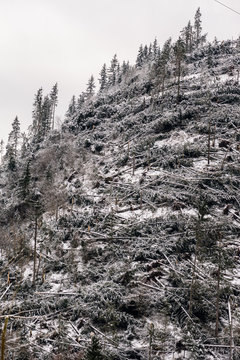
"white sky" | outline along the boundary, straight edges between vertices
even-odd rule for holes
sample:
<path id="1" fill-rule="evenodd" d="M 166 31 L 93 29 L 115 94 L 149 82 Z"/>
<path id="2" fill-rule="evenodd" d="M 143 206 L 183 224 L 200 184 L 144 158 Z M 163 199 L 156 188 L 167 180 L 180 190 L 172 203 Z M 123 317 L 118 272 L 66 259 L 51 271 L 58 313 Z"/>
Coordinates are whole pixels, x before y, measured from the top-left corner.
<path id="1" fill-rule="evenodd" d="M 240 16 L 230 11 L 218 4 L 213 0 L 10 0 L 0 0 L 0 137 L 6 141 L 14 117 L 18 114 L 22 131 L 26 131 L 27 126 L 31 124 L 31 114 L 34 95 L 42 85 L 45 94 L 49 92 L 56 81 L 59 85 L 59 103 L 56 114 L 63 119 L 72 95 L 78 96 L 86 88 L 86 84 L 92 73 L 96 80 L 104 62 L 108 65 L 116 52 L 120 61 L 127 60 L 134 64 L 140 43 L 149 44 L 156 37 L 161 45 L 170 36 L 176 38 L 183 27 L 187 24 L 188 20 L 193 20 L 197 8 L 201 7 L 203 26 L 203 30 L 208 33 L 208 39 L 212 39 L 216 36 L 219 40 L 226 39 L 236 39 L 240 34 Z M 221 0 L 227 5 L 240 12 L 240 0 Z"/>

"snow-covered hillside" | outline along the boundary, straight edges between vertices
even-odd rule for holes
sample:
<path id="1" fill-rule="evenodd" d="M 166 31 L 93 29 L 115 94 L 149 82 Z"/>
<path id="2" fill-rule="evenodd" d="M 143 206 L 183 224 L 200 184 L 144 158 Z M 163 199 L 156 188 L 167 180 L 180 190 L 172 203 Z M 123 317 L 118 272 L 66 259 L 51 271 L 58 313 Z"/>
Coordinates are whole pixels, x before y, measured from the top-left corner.
<path id="1" fill-rule="evenodd" d="M 239 83 L 240 45 L 236 40 L 219 43 L 215 41 L 188 53 L 182 63 L 180 84 L 177 79 L 174 58 L 170 62 L 163 89 L 154 70 L 154 61 L 149 61 L 142 66 L 129 68 L 120 83 L 88 99 L 72 117 L 68 117 L 60 131 L 52 131 L 42 142 L 29 142 L 14 171 L 3 162 L 0 176 L 1 198 L 1 266 L 0 289 L 2 323 L 9 317 L 6 333 L 6 359 L 83 359 L 90 350 L 102 353 L 95 359 L 230 359 L 238 359 L 240 355 L 239 330 L 240 280 L 239 240 L 240 230 L 239 195 L 240 173 L 240 90 Z"/>

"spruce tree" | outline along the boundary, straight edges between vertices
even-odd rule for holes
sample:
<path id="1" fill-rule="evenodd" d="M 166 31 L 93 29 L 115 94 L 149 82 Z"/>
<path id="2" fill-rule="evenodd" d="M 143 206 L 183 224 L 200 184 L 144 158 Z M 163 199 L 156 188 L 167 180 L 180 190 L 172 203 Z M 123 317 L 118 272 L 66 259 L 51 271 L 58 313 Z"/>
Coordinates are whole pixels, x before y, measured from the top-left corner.
<path id="1" fill-rule="evenodd" d="M 159 49 L 157 40 L 155 37 L 153 44 L 153 49 L 152 47 L 153 55 L 153 59 L 156 60 L 157 59 L 158 51 L 158 47 Z"/>
<path id="2" fill-rule="evenodd" d="M 51 119 L 51 128 L 54 129 L 55 115 L 55 111 L 58 101 L 58 84 L 56 83 L 53 87 L 50 94 L 51 110 L 50 121 Z"/>
<path id="3" fill-rule="evenodd" d="M 143 49 L 143 58 L 144 62 L 146 62 L 148 58 L 148 54 L 149 52 L 148 47 L 146 44 Z"/>
<path id="4" fill-rule="evenodd" d="M 137 57 L 136 62 L 136 66 L 139 68 L 141 68 L 143 64 L 143 45 L 141 44 L 139 48 Z"/>
<path id="5" fill-rule="evenodd" d="M 71 100 L 66 114 L 66 118 L 70 118 L 74 116 L 76 114 L 77 108 L 75 95 L 74 94 Z"/>
<path id="6" fill-rule="evenodd" d="M 201 33 L 202 29 L 201 22 L 202 24 L 201 17 L 202 16 L 201 13 L 200 8 L 198 8 L 195 14 L 194 30 L 195 40 L 195 44 L 197 48 L 200 44 L 201 40 Z"/>
<path id="7" fill-rule="evenodd" d="M 0 150 L 1 162 L 2 162 L 4 150 L 4 143 L 3 139 L 1 139 L 0 146 Z"/>
<path id="8" fill-rule="evenodd" d="M 166 77 L 167 75 L 167 66 L 170 59 L 171 49 L 172 49 L 171 42 L 172 41 L 170 37 L 164 44 L 163 47 L 162 51 L 160 53 L 160 48 L 159 51 L 158 58 L 155 65 L 154 70 L 155 68 L 155 72 L 159 86 L 161 85 L 162 95 L 164 94 Z"/>
<path id="9" fill-rule="evenodd" d="M 32 115 L 33 121 L 32 126 L 33 134 L 35 137 L 38 133 L 40 128 L 42 111 L 43 93 L 43 92 L 42 88 L 40 88 L 35 96 L 35 100 L 34 101 Z"/>
<path id="10" fill-rule="evenodd" d="M 153 46 L 151 42 L 148 49 L 148 57 L 147 55 L 148 59 L 148 60 L 152 60 L 153 58 Z"/>
<path id="11" fill-rule="evenodd" d="M 26 198 L 29 194 L 29 187 L 31 179 L 30 168 L 30 162 L 28 161 L 27 165 L 22 177 L 19 181 L 19 194 L 21 198 L 25 200 Z"/>
<path id="12" fill-rule="evenodd" d="M 81 110 L 82 107 L 85 102 L 85 94 L 84 92 L 80 94 L 77 100 L 77 106 L 76 104 L 77 110 Z"/>
<path id="13" fill-rule="evenodd" d="M 190 21 L 189 21 L 187 26 L 181 31 L 181 35 L 182 39 L 183 40 L 185 44 L 186 52 L 192 52 L 193 46 L 193 29 Z"/>
<path id="14" fill-rule="evenodd" d="M 42 104 L 41 115 L 41 121 L 39 130 L 39 134 L 41 138 L 44 138 L 50 130 L 51 128 L 51 101 L 49 97 L 50 96 L 45 96 Z"/>
<path id="15" fill-rule="evenodd" d="M 209 43 L 207 50 L 207 62 L 208 68 L 212 68 L 214 64 L 213 57 L 213 52 L 212 45 Z"/>
<path id="16" fill-rule="evenodd" d="M 129 62 L 126 63 L 124 60 L 121 67 L 121 71 L 123 76 L 126 75 L 130 68 Z"/>
<path id="17" fill-rule="evenodd" d="M 101 347 L 97 338 L 98 337 L 92 336 L 91 340 L 91 344 L 89 346 L 86 351 L 86 353 L 84 357 L 84 360 L 104 360 L 104 357 L 101 352 Z"/>
<path id="18" fill-rule="evenodd" d="M 9 135 L 8 140 L 8 144 L 12 146 L 15 157 L 17 155 L 17 151 L 21 134 L 20 133 L 20 123 L 17 116 L 16 116 L 12 124 L 12 130 Z"/>
<path id="19" fill-rule="evenodd" d="M 117 55 L 115 54 L 111 62 L 110 68 L 108 70 L 108 82 L 109 86 L 113 86 L 116 85 L 118 73 L 117 71 L 118 69 L 118 62 Z"/>
<path id="20" fill-rule="evenodd" d="M 87 84 L 86 93 L 87 98 L 89 98 L 93 96 L 94 94 L 95 88 L 95 86 L 96 88 L 95 83 L 93 75 L 92 74 Z"/>
<path id="21" fill-rule="evenodd" d="M 192 48 L 193 44 L 192 45 L 193 39 L 193 30 L 190 20 L 186 28 L 186 51 L 188 52 L 192 52 Z"/>
<path id="22" fill-rule="evenodd" d="M 28 148 L 28 138 L 26 134 L 24 133 L 21 134 L 22 138 L 21 154 L 21 158 L 24 158 L 26 155 Z"/>
<path id="23" fill-rule="evenodd" d="M 182 62 L 185 57 L 185 46 L 184 41 L 180 38 L 179 38 L 174 47 L 174 53 L 176 61 L 176 67 L 177 85 L 178 83 L 177 92 L 177 96 L 178 102 L 180 99 L 180 84 L 182 68 Z"/>
<path id="24" fill-rule="evenodd" d="M 7 161 L 7 166 L 8 170 L 13 171 L 15 171 L 17 168 L 17 164 L 15 152 L 13 146 L 8 144 L 6 148 L 6 153 L 5 158 Z"/>
<path id="25" fill-rule="evenodd" d="M 107 88 L 107 69 L 106 64 L 104 64 L 101 70 L 100 75 L 99 84 L 100 82 L 100 87 L 99 91 L 102 92 Z"/>

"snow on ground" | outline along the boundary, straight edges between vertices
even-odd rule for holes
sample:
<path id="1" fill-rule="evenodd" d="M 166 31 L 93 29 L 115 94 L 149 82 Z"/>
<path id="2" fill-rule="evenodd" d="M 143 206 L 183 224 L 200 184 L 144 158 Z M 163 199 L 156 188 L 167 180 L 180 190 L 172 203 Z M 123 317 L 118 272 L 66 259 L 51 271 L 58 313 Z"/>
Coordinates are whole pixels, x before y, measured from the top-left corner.
<path id="1" fill-rule="evenodd" d="M 33 268 L 29 266 L 28 265 L 22 274 L 23 280 L 24 281 L 28 279 L 31 279 L 33 272 Z"/>
<path id="2" fill-rule="evenodd" d="M 183 80 L 190 80 L 199 79 L 202 75 L 202 73 L 195 73 L 191 74 L 184 76 Z"/>
<path id="3" fill-rule="evenodd" d="M 119 214 L 119 216 L 125 219 L 134 219 L 143 220 L 151 218 L 163 217 L 167 216 L 170 212 L 170 209 L 167 207 L 161 207 L 163 208 L 158 208 L 157 211 L 153 212 L 151 210 L 145 209 L 141 209 L 134 211 L 132 211 L 130 210 Z"/>
<path id="4" fill-rule="evenodd" d="M 52 292 L 56 292 L 61 291 L 61 290 L 63 286 L 65 281 L 67 280 L 65 276 L 61 273 L 53 273 L 52 275 L 48 276 L 46 276 L 46 282 L 50 284 L 51 284 L 52 288 L 51 289 Z"/>
<path id="5" fill-rule="evenodd" d="M 194 169 L 198 170 L 202 170 L 205 169 L 208 164 L 208 163 L 207 159 L 202 159 L 198 160 L 194 160 L 193 163 Z"/>
<path id="6" fill-rule="evenodd" d="M 186 132 L 181 130 L 182 131 L 174 131 L 171 136 L 170 138 L 165 139 L 156 141 L 155 144 L 157 147 L 161 148 L 166 145 L 170 146 L 183 145 L 187 143 L 193 143 L 197 141 L 200 137 L 200 135 L 189 136 Z"/>
<path id="7" fill-rule="evenodd" d="M 152 211 L 148 209 L 140 209 L 133 211 L 129 210 L 125 212 L 118 214 L 121 217 L 125 219 L 136 219 L 136 218 L 140 221 L 141 221 L 152 218 L 151 219 L 162 217 L 162 218 L 166 218 L 171 215 L 174 214 L 179 214 L 179 211 L 173 211 L 171 207 L 163 206 L 164 207 L 159 207 L 156 211 Z M 189 217 L 197 217 L 198 215 L 196 210 L 194 209 L 181 209 L 180 212 L 182 215 L 186 215 Z"/>

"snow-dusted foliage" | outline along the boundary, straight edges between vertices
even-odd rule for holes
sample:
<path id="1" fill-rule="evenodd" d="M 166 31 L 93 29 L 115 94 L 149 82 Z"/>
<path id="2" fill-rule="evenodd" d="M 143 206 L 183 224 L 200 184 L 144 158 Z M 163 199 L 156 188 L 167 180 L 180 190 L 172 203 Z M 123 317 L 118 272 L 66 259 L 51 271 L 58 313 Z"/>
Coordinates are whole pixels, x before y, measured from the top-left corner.
<path id="1" fill-rule="evenodd" d="M 1 200 L 1 259 L 1 319 L 9 318 L 6 334 L 6 359 L 156 359 L 235 359 L 239 359 L 239 273 L 240 269 L 239 254 L 240 216 L 239 212 L 240 156 L 239 108 L 240 104 L 239 73 L 239 44 L 234 41 L 202 45 L 198 32 L 198 44 L 187 52 L 176 65 L 176 53 L 168 40 L 168 54 L 162 55 L 156 44 L 144 50 L 146 59 L 134 67 L 114 67 L 114 82 L 106 79 L 98 94 L 87 98 L 68 115 L 61 131 L 51 131 L 42 139 L 32 139 L 25 143 L 24 153 L 14 154 L 15 167 L 9 168 L 7 159 L 2 163 L 0 178 Z"/>

